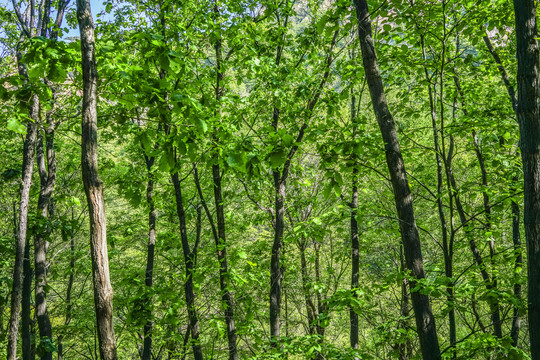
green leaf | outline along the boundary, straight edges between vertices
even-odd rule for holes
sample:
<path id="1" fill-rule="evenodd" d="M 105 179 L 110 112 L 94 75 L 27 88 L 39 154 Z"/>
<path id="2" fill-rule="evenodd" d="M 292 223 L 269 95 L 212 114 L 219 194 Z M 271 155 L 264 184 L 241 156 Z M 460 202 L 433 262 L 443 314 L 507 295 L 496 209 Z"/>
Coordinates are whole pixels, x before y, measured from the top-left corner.
<path id="1" fill-rule="evenodd" d="M 286 160 L 286 155 L 285 153 L 281 148 L 270 153 L 268 157 L 269 157 L 271 167 L 273 168 L 277 168 L 284 164 Z"/>
<path id="2" fill-rule="evenodd" d="M 286 146 L 290 146 L 294 143 L 294 139 L 291 135 L 287 134 L 284 134 L 282 137 L 283 144 Z"/>
<path id="3" fill-rule="evenodd" d="M 228 165 L 233 168 L 237 169 L 243 172 L 246 172 L 246 163 L 247 159 L 245 153 L 232 153 L 230 154 L 229 154 L 226 160 Z"/>
<path id="4" fill-rule="evenodd" d="M 202 119 L 198 117 L 197 117 L 194 122 L 198 129 L 204 133 L 206 133 L 208 129 L 207 123 Z"/>
<path id="5" fill-rule="evenodd" d="M 8 121 L 7 126 L 8 130 L 13 131 L 20 134 L 25 134 L 26 132 L 26 127 L 16 118 L 9 118 Z"/>

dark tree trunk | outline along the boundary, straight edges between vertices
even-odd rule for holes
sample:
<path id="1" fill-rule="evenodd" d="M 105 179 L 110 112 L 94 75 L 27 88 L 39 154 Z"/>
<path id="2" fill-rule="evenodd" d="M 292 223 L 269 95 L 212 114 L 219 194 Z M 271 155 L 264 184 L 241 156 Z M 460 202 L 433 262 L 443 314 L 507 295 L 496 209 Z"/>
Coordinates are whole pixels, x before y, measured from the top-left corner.
<path id="1" fill-rule="evenodd" d="M 408 320 L 410 309 L 410 295 L 408 289 L 408 281 L 405 276 L 401 281 L 401 298 L 400 311 L 401 319 L 399 325 L 401 329 L 407 329 L 408 325 Z M 412 344 L 409 338 L 405 342 L 401 341 L 398 345 L 399 355 L 399 360 L 409 360 L 412 354 Z M 400 271 L 403 273 L 405 270 L 405 263 L 403 257 L 403 248 L 401 245 L 400 250 Z"/>
<path id="2" fill-rule="evenodd" d="M 72 314 L 72 301 L 71 303 L 73 285 L 75 272 L 75 240 L 73 234 L 71 234 L 70 239 L 70 273 L 67 286 L 66 295 L 66 311 L 64 325 L 67 326 L 71 322 Z M 63 334 L 58 337 L 58 360 L 63 360 Z M 68 235 L 66 230 L 64 228 L 62 231 L 62 238 L 64 242 L 67 242 Z"/>
<path id="3" fill-rule="evenodd" d="M 190 325 L 193 351 L 195 360 L 203 360 L 203 356 L 200 344 L 199 343 L 199 322 L 197 313 L 194 302 L 195 298 L 193 283 L 194 260 L 196 256 L 197 249 L 195 245 L 193 251 L 190 250 L 187 233 L 185 213 L 181 188 L 178 172 L 176 172 L 170 175 L 174 186 L 176 203 L 177 214 L 180 223 L 181 241 L 183 250 L 186 273 L 186 281 L 184 285 L 184 290 Z"/>
<path id="4" fill-rule="evenodd" d="M 520 225 L 520 212 L 519 205 L 513 199 L 511 203 L 512 213 L 512 232 L 513 244 L 516 258 L 514 268 L 517 272 L 522 269 L 523 262 L 521 246 Z M 512 344 L 514 347 L 518 347 L 519 338 L 519 334 L 521 326 L 521 311 L 519 306 L 514 306 L 511 331 L 510 335 L 512 339 Z M 514 296 L 521 301 L 521 284 L 517 282 L 513 286 Z M 517 176 L 513 178 L 514 183 L 518 181 Z"/>
<path id="5" fill-rule="evenodd" d="M 156 225 L 156 214 L 153 196 L 154 182 L 154 176 L 152 173 L 152 169 L 154 162 L 154 157 L 148 157 L 145 155 L 146 166 L 148 175 L 147 188 L 147 203 L 149 207 L 148 220 L 148 234 L 147 255 L 147 259 L 145 275 L 145 284 L 150 292 L 152 288 L 153 284 L 154 256 L 155 251 L 156 233 L 155 227 Z M 149 317 L 144 327 L 144 340 L 142 356 L 142 360 L 151 360 L 152 356 L 152 335 L 153 323 L 152 318 L 153 314 L 149 310 L 148 315 Z M 152 298 L 148 295 L 145 302 L 145 306 L 151 307 Z"/>
<path id="6" fill-rule="evenodd" d="M 30 246 L 28 242 L 25 244 L 23 268 L 23 286 L 22 295 L 21 320 L 22 360 L 33 360 L 33 349 L 31 340 L 33 335 L 33 329 L 31 309 L 32 285 L 33 270 L 31 266 L 30 251 Z"/>
<path id="7" fill-rule="evenodd" d="M 518 108 L 518 104 L 514 87 L 511 84 L 505 68 L 497 52 L 493 47 L 488 35 L 485 35 L 483 39 L 489 51 L 497 65 L 499 71 L 506 88 L 514 111 L 519 121 Z M 515 263 L 515 269 L 517 270 L 522 268 L 523 259 L 522 258 L 521 240 L 520 229 L 520 212 L 519 205 L 513 200 L 511 201 L 512 217 L 512 235 L 515 254 L 516 258 Z M 519 338 L 519 334 L 521 326 L 521 311 L 519 306 L 514 306 L 511 333 L 512 343 L 514 347 L 518 347 Z M 514 287 L 514 296 L 521 301 L 521 284 L 515 282 Z M 518 176 L 514 176 L 512 180 L 516 184 L 518 180 Z M 511 193 L 515 193 L 515 188 L 511 188 Z"/>
<path id="8" fill-rule="evenodd" d="M 52 194 L 56 181 L 56 163 L 54 147 L 54 127 L 50 113 L 47 116 L 47 127 L 45 130 L 45 139 L 38 135 L 37 154 L 37 161 L 41 187 L 38 202 L 38 210 L 42 221 L 48 221 L 50 214 L 49 210 Z M 35 294 L 36 304 L 35 310 L 39 331 L 39 335 L 42 340 L 45 338 L 52 342 L 52 328 L 47 308 L 46 293 L 45 289 L 47 285 L 47 240 L 49 229 L 48 225 L 40 227 L 41 231 L 36 234 L 34 246 L 35 266 Z M 44 350 L 41 360 L 52 360 L 52 352 Z M 43 149 L 43 139 L 46 143 L 46 161 Z"/>
<path id="9" fill-rule="evenodd" d="M 415 287 L 417 282 L 425 277 L 424 272 L 419 234 L 415 221 L 412 198 L 392 114 L 389 111 L 379 70 L 372 36 L 371 21 L 366 0 L 354 0 L 358 23 L 358 31 L 364 68 L 375 114 L 378 122 L 385 146 L 387 165 L 390 173 L 405 256 L 406 265 L 413 278 L 410 284 L 411 289 Z M 428 296 L 418 291 L 414 291 L 411 295 L 421 349 L 424 360 L 437 360 L 441 358 L 435 323 Z"/>
<path id="10" fill-rule="evenodd" d="M 490 300 L 491 315 L 490 313 L 493 329 L 493 333 L 497 338 L 502 338 L 502 322 L 500 314 L 500 306 L 497 297 Z M 488 185 L 484 157 L 481 150 L 476 131 L 473 128 L 472 133 L 473 143 L 481 174 L 482 184 L 485 190 Z M 484 213 L 486 218 L 485 227 L 486 231 L 490 231 L 492 226 L 491 221 L 491 208 L 489 204 L 490 199 L 486 191 L 482 190 L 483 199 Z M 465 227 L 465 215 L 461 207 L 458 192 L 452 175 L 451 180 L 455 195 L 457 208 L 463 227 Z M 457 92 L 460 96 L 462 101 L 462 110 L 465 116 L 468 116 L 468 111 L 465 104 L 465 99 L 458 76 L 454 74 L 454 81 Z M 488 286 L 488 290 L 497 290 L 497 279 L 495 275 L 496 271 L 493 271 L 491 278 L 487 277 L 483 274 L 484 280 Z M 489 242 L 491 264 L 494 266 L 495 245 L 492 237 Z M 477 251 L 473 240 L 471 247 L 474 255 Z M 478 266 L 486 267 L 482 263 L 477 260 Z"/>
<path id="11" fill-rule="evenodd" d="M 308 274 L 307 262 L 306 257 L 306 251 L 307 241 L 303 236 L 299 243 L 299 247 L 301 266 L 301 276 L 303 288 L 304 298 L 305 303 L 308 322 L 308 331 L 309 335 L 314 335 L 316 331 L 314 323 L 315 319 L 316 310 L 311 297 L 310 290 L 310 280 Z"/>
<path id="12" fill-rule="evenodd" d="M 237 345 L 237 339 L 234 315 L 234 307 L 232 295 L 228 289 L 228 280 L 229 278 L 226 239 L 226 230 L 221 180 L 222 176 L 218 159 L 219 153 L 216 148 L 214 155 L 214 164 L 212 168 L 217 225 L 217 238 L 215 238 L 216 244 L 217 255 L 220 266 L 219 276 L 222 301 L 225 309 L 225 319 L 227 330 L 229 360 L 238 360 Z M 217 33 L 215 47 L 216 61 L 216 84 L 215 95 L 217 107 L 216 113 L 219 117 L 221 114 L 219 102 L 223 93 L 223 88 L 221 83 L 224 77 L 222 66 L 223 57 L 222 52 L 222 47 L 221 34 Z M 218 6 L 216 2 L 213 10 L 217 21 L 220 15 Z M 214 135 L 215 146 L 218 146 L 218 138 Z"/>
<path id="13" fill-rule="evenodd" d="M 528 270 L 528 318 L 531 354 L 532 360 L 540 360 L 540 303 L 538 299 L 540 295 L 540 90 L 538 69 L 539 65 L 539 52 L 537 39 L 538 35 L 536 19 L 536 3 L 532 0 L 514 0 L 515 20 L 517 44 L 517 77 L 518 97 L 517 112 L 520 130 L 520 146 L 523 165 L 524 183 L 524 225 L 527 248 Z"/>
<path id="14" fill-rule="evenodd" d="M 350 221 L 351 249 L 352 270 L 351 275 L 351 289 L 353 297 L 357 298 L 357 293 L 356 291 L 359 285 L 359 242 L 358 225 L 356 217 L 357 216 L 358 200 L 358 189 L 357 185 L 358 179 L 358 170 L 356 166 L 353 168 L 352 191 L 352 197 L 350 206 L 351 210 Z M 359 343 L 359 316 L 351 306 L 350 313 L 350 344 L 353 349 L 358 349 Z"/>
<path id="15" fill-rule="evenodd" d="M 97 129 L 97 82 L 98 78 L 95 54 L 94 28 L 89 0 L 77 0 L 77 15 L 80 31 L 83 81 L 82 116 L 82 177 L 88 204 L 90 224 L 91 250 L 93 277 L 95 307 L 100 356 L 102 360 L 117 360 L 116 343 L 113 324 L 113 290 L 110 282 L 108 253 L 107 248 L 105 207 L 102 184 L 98 176 Z"/>
<path id="16" fill-rule="evenodd" d="M 237 340 L 234 317 L 234 310 L 232 296 L 228 288 L 228 277 L 229 279 L 225 234 L 225 220 L 222 193 L 220 166 L 216 164 L 212 166 L 214 187 L 214 195 L 216 210 L 218 238 L 216 244 L 218 260 L 220 264 L 220 288 L 222 295 L 222 299 L 225 309 L 225 318 L 227 329 L 229 356 L 229 360 L 238 360 L 237 348 L 236 344 Z"/>
<path id="17" fill-rule="evenodd" d="M 284 217 L 285 191 L 286 187 L 285 180 L 281 180 L 281 175 L 279 171 L 273 170 L 275 198 L 274 200 L 275 222 L 275 226 L 274 237 L 271 255 L 271 267 L 270 272 L 271 276 L 270 291 L 270 330 L 272 342 L 272 346 L 276 346 L 280 333 L 281 294 L 282 268 L 281 270 L 280 262 L 282 247 L 282 241 L 284 230 Z"/>

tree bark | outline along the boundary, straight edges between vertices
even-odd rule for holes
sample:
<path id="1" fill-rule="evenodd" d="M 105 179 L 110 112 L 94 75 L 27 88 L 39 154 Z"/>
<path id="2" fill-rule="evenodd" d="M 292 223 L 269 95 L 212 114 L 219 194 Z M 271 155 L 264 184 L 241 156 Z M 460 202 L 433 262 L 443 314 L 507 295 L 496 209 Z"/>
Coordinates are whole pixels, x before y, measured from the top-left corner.
<path id="1" fill-rule="evenodd" d="M 156 232 L 156 214 L 153 196 L 154 192 L 154 175 L 151 173 L 155 158 L 153 156 L 148 158 L 145 154 L 145 159 L 148 177 L 147 186 L 147 203 L 149 207 L 148 218 L 148 234 L 147 255 L 147 259 L 145 275 L 145 284 L 149 291 L 151 291 L 153 284 L 154 256 L 155 252 Z M 144 327 L 144 338 L 142 360 L 151 360 L 152 356 L 152 330 L 153 328 L 152 313 L 151 311 L 147 313 L 149 317 Z M 148 295 L 145 302 L 146 306 L 151 306 L 152 298 Z"/>
<path id="2" fill-rule="evenodd" d="M 361 48 L 363 64 L 374 110 L 385 145 L 386 161 L 390 173 L 405 256 L 406 265 L 412 276 L 410 283 L 411 290 L 415 287 L 418 280 L 425 279 L 419 234 L 415 221 L 412 196 L 410 190 L 393 118 L 388 108 L 382 81 L 380 74 L 372 36 L 371 21 L 366 0 L 354 0 L 358 24 L 358 32 Z M 421 350 L 424 360 L 437 360 L 441 358 L 434 317 L 432 313 L 429 297 L 418 291 L 411 292 L 412 301 L 420 343 Z"/>
<path id="3" fill-rule="evenodd" d="M 524 183 L 524 225 L 527 248 L 528 270 L 528 316 L 531 356 L 532 360 L 540 360 L 540 303 L 538 299 L 540 295 L 540 89 L 538 68 L 539 64 L 538 34 L 536 19 L 536 3 L 532 0 L 514 0 L 515 20 L 517 44 L 517 78 L 518 96 L 517 113 L 520 131 L 520 146 L 523 165 Z"/>
<path id="4" fill-rule="evenodd" d="M 45 139 L 38 135 L 37 154 L 38 170 L 41 184 L 38 202 L 38 212 L 41 217 L 41 221 L 48 221 L 50 213 L 49 209 L 50 203 L 56 180 L 56 163 L 54 147 L 54 126 L 50 113 L 47 116 L 47 127 L 45 130 Z M 41 340 L 48 339 L 52 344 L 52 327 L 47 308 L 46 293 L 45 289 L 47 285 L 47 250 L 48 244 L 47 240 L 49 228 L 49 224 L 43 224 L 35 237 L 34 249 L 35 263 L 35 297 L 36 303 L 35 311 Z M 44 352 L 41 358 L 43 360 L 52 360 L 52 352 L 43 350 Z M 47 165 L 45 165 L 45 155 L 43 149 L 43 139 L 46 143 L 46 157 Z"/>
<path id="5" fill-rule="evenodd" d="M 228 268 L 226 237 L 226 230 L 222 190 L 222 175 L 219 163 L 219 153 L 216 147 L 214 154 L 214 163 L 212 166 L 214 197 L 216 211 L 217 227 L 217 238 L 215 238 L 217 255 L 218 261 L 220 265 L 219 275 L 221 295 L 225 314 L 225 319 L 227 330 L 229 360 L 238 360 L 237 345 L 237 339 L 234 315 L 234 307 L 232 295 L 228 288 L 229 273 Z M 215 94 L 217 110 L 216 114 L 221 117 L 220 102 L 221 97 L 223 94 L 223 88 L 221 83 L 224 77 L 222 65 L 223 60 L 221 35 L 219 32 L 216 37 L 216 42 L 214 46 L 216 57 L 216 85 Z M 217 21 L 220 14 L 218 6 L 216 1 L 213 10 Z M 214 135 L 215 146 L 217 147 L 219 139 Z M 218 30 L 220 25 L 216 24 Z"/>
<path id="6" fill-rule="evenodd" d="M 178 172 L 176 172 L 170 175 L 174 186 L 176 203 L 177 214 L 180 223 L 181 241 L 183 250 L 186 273 L 186 280 L 184 286 L 184 290 L 190 325 L 193 351 L 195 360 L 203 360 L 203 356 L 200 344 L 199 343 L 199 322 L 197 313 L 194 302 L 195 298 L 193 283 L 194 260 L 196 256 L 197 247 L 195 245 L 193 251 L 190 250 L 187 233 L 185 213 L 181 188 Z"/>
<path id="7" fill-rule="evenodd" d="M 512 215 L 512 232 L 513 244 L 516 258 L 514 268 L 516 274 L 520 273 L 523 264 L 523 260 L 521 247 L 520 224 L 520 212 L 519 205 L 513 199 L 511 203 Z M 512 345 L 517 348 L 519 339 L 519 334 L 521 326 L 521 312 L 519 306 L 514 306 L 511 330 Z M 520 282 L 516 282 L 513 287 L 514 295 L 518 300 L 521 300 L 521 293 L 522 291 Z M 519 181 L 516 175 L 513 180 L 515 182 Z"/>
<path id="8" fill-rule="evenodd" d="M 99 344 L 99 352 L 102 360 L 117 360 L 117 355 L 113 321 L 113 291 L 109 275 L 109 263 L 107 247 L 105 208 L 102 184 L 98 176 L 97 129 L 97 84 L 98 78 L 95 54 L 94 28 L 89 0 L 77 0 L 77 15 L 80 31 L 83 81 L 82 116 L 82 176 L 89 209 L 91 248 L 95 308 L 97 323 L 97 332 Z"/>
<path id="9" fill-rule="evenodd" d="M 71 234 L 70 239 L 70 273 L 67 286 L 66 295 L 66 311 L 64 325 L 67 326 L 71 322 L 72 314 L 72 290 L 74 281 L 75 269 L 75 240 L 73 234 Z M 58 356 L 57 360 L 63 360 L 63 335 L 58 336 Z M 62 238 L 64 242 L 67 242 L 67 233 L 66 229 L 62 229 Z"/>
<path id="10" fill-rule="evenodd" d="M 351 249 L 352 270 L 351 275 L 351 289 L 353 297 L 357 299 L 357 289 L 359 285 L 359 242 L 358 225 L 356 217 L 358 205 L 358 188 L 357 184 L 358 180 L 358 170 L 356 166 L 352 170 L 353 175 L 352 184 L 352 197 L 350 205 L 351 210 L 350 221 Z M 352 307 L 350 309 L 350 344 L 353 349 L 358 349 L 359 343 L 359 319 L 358 315 Z"/>
<path id="11" fill-rule="evenodd" d="M 23 288 L 22 293 L 21 316 L 21 321 L 22 359 L 25 360 L 33 360 L 34 351 L 31 340 L 32 338 L 33 329 L 31 309 L 32 285 L 33 270 L 31 266 L 30 251 L 30 246 L 28 242 L 25 244 L 23 268 Z"/>

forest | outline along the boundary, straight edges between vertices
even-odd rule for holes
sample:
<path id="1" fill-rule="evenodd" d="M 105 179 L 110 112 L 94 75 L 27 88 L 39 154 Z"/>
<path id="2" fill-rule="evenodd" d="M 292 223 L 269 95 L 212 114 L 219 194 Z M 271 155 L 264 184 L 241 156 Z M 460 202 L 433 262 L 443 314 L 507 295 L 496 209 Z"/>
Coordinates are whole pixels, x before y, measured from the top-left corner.
<path id="1" fill-rule="evenodd" d="M 536 0 L 129 0 L 0 0 L 0 360 L 41 360 L 330 359 L 355 360 L 540 359 L 540 79 Z"/>

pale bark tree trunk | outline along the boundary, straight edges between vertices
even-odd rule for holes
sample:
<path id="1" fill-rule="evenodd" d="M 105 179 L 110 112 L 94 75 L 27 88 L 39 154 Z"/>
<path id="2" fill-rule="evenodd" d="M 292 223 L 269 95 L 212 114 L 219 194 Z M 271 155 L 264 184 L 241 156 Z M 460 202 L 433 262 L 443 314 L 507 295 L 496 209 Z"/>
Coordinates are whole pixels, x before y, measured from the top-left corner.
<path id="1" fill-rule="evenodd" d="M 26 241 L 29 199 L 32 175 L 34 164 L 35 145 L 37 132 L 37 126 L 35 122 L 37 120 L 39 108 L 39 101 L 35 95 L 29 99 L 31 103 L 29 113 L 31 120 L 27 125 L 27 132 L 24 144 L 23 153 L 22 178 L 22 183 L 19 212 L 19 219 L 15 246 L 16 254 L 13 276 L 13 282 L 11 296 L 11 308 L 8 335 L 7 360 L 15 360 L 17 355 L 17 343 L 19 320 L 19 312 L 23 288 L 23 266 Z M 23 76 L 27 78 L 25 66 L 19 62 L 19 73 Z M 19 61 L 21 55 L 18 54 Z"/>
<path id="2" fill-rule="evenodd" d="M 117 360 L 117 355 L 113 321 L 113 291 L 109 274 L 109 263 L 107 247 L 105 207 L 102 184 L 98 176 L 97 129 L 97 84 L 98 78 L 95 54 L 94 28 L 89 0 L 77 0 L 77 16 L 80 30 L 83 82 L 82 115 L 82 176 L 89 209 L 91 248 L 95 307 L 100 356 L 102 360 Z"/>
<path id="3" fill-rule="evenodd" d="M 531 356 L 532 360 L 540 360 L 540 303 L 538 299 L 540 295 L 540 89 L 538 68 L 539 64 L 538 33 L 536 19 L 536 3 L 532 0 L 514 0 L 515 21 L 517 44 L 517 84 L 518 90 L 517 113 L 520 130 L 520 145 L 523 164 L 524 184 L 524 222 L 528 264 L 528 316 Z"/>
<path id="4" fill-rule="evenodd" d="M 354 0 L 358 23 L 358 33 L 361 47 L 362 57 L 365 72 L 374 110 L 385 145 L 386 158 L 392 184 L 405 256 L 406 265 L 413 278 L 410 283 L 411 290 L 416 285 L 417 280 L 425 279 L 419 234 L 415 221 L 412 196 L 410 190 L 393 118 L 387 103 L 382 80 L 380 74 L 372 36 L 371 21 L 366 0 Z M 435 322 L 428 296 L 414 290 L 411 295 L 421 350 L 424 360 L 437 360 L 441 358 Z"/>

